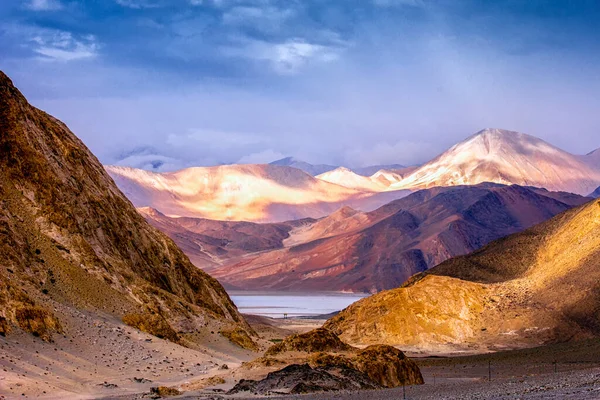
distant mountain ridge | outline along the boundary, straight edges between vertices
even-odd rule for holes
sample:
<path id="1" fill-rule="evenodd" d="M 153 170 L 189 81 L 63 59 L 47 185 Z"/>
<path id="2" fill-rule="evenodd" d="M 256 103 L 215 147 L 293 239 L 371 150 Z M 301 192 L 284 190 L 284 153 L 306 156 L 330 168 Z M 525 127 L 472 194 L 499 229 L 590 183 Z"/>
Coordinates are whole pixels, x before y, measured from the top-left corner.
<path id="1" fill-rule="evenodd" d="M 368 213 L 359 212 L 346 207 L 327 217 L 289 231 L 290 238 L 285 240 L 286 248 L 245 256 L 238 261 L 234 259 L 217 268 L 207 267 L 226 287 L 269 290 L 319 291 L 326 290 L 373 292 L 397 287 L 411 276 L 454 256 L 468 253 L 498 238 L 530 227 L 572 207 L 589 201 L 590 199 L 568 193 L 552 192 L 542 189 L 486 183 L 474 186 L 440 187 L 419 191 Z"/>
<path id="2" fill-rule="evenodd" d="M 340 168 L 346 168 L 337 165 L 321 164 L 313 164 L 291 157 L 286 157 L 269 163 L 270 165 L 287 166 L 297 168 L 306 172 L 313 176 L 315 176 Z M 347 168 L 355 173 L 362 176 L 370 176 L 381 170 L 391 170 L 407 168 L 400 164 L 389 164 L 387 165 L 374 165 L 363 167 L 351 168 Z"/>
<path id="3" fill-rule="evenodd" d="M 126 167 L 104 166 L 119 187 L 137 207 L 152 207 L 167 215 L 224 220 L 263 222 L 278 222 L 306 218 L 319 218 L 327 215 L 345 205 L 367 211 L 372 210 L 388 202 L 406 195 L 408 191 L 390 191 L 377 193 L 349 188 L 327 182 L 313 177 L 297 168 L 264 164 L 257 165 L 245 164 L 210 167 L 193 167 L 170 173 L 158 173 Z"/>
<path id="4" fill-rule="evenodd" d="M 284 166 L 296 168 L 301 170 L 311 175 L 311 176 L 315 176 L 337 168 L 339 166 L 335 166 L 326 164 L 312 164 L 305 162 L 301 160 L 298 160 L 293 157 L 287 157 L 282 159 L 271 162 L 270 165 Z"/>

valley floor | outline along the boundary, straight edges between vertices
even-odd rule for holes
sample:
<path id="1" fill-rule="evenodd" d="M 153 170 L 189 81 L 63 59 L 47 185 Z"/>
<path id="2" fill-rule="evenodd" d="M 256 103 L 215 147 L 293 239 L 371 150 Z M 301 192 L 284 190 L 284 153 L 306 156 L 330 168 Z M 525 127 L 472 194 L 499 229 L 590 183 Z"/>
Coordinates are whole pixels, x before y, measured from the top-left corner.
<path id="1" fill-rule="evenodd" d="M 282 400 L 310 399 L 321 400 L 375 400 L 402 399 L 405 395 L 407 399 L 579 399 L 600 399 L 600 339 L 572 343 L 567 343 L 536 348 L 461 357 L 438 357 L 415 359 L 420 367 L 426 383 L 420 386 L 407 386 L 404 393 L 402 388 L 374 391 L 367 391 L 351 393 L 317 394 L 275 397 Z M 182 397 L 188 399 L 203 398 L 200 396 Z"/>
<path id="2" fill-rule="evenodd" d="M 26 334 L 0 338 L 0 399 L 27 398 L 47 398 L 114 399 L 129 400 L 150 398 L 149 390 L 151 386 L 164 385 L 187 388 L 188 392 L 177 399 L 211 399 L 246 398 L 239 395 L 232 397 L 223 394 L 240 379 L 257 379 L 267 372 L 260 370 L 239 370 L 241 363 L 255 358 L 258 354 L 242 351 L 232 354 L 231 347 L 217 339 L 209 339 L 211 350 L 204 352 L 187 349 L 139 332 L 116 321 L 104 319 L 94 315 L 79 314 L 62 316 L 81 320 L 79 332 L 71 332 L 71 338 L 57 337 L 55 343 L 45 343 Z M 465 356 L 414 358 L 421 368 L 426 385 L 405 387 L 406 399 L 600 399 L 600 339 L 562 344 L 529 349 Z M 256 316 L 245 316 L 267 345 L 295 332 L 303 332 L 320 326 L 323 320 L 289 319 L 273 319 Z M 331 393 L 278 397 L 285 400 L 306 399 L 324 400 L 343 399 L 356 400 L 403 399 L 403 388 L 347 393 Z M 222 377 L 227 382 L 206 384 L 206 380 L 215 376 Z M 221 369 L 222 364 L 228 364 L 229 370 Z"/>

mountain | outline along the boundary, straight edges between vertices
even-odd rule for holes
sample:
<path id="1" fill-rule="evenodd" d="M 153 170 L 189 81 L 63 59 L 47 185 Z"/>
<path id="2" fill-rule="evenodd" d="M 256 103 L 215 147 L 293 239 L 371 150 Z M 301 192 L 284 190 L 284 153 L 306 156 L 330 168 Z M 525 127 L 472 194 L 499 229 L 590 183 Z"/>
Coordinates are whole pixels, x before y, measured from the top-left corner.
<path id="1" fill-rule="evenodd" d="M 363 176 L 356 173 L 351 170 L 344 167 L 339 167 L 335 169 L 316 176 L 316 178 L 331 183 L 353 189 L 366 191 L 379 192 L 384 190 L 390 185 L 386 185 L 378 180 Z"/>
<path id="2" fill-rule="evenodd" d="M 385 165 L 375 165 L 357 168 L 353 168 L 352 171 L 359 175 L 369 177 L 381 170 L 401 170 L 407 168 L 406 166 L 399 164 L 389 164 Z"/>
<path id="3" fill-rule="evenodd" d="M 150 224 L 160 230 L 174 240 L 196 266 L 204 267 L 210 264 L 219 265 L 228 259 L 246 254 L 276 249 L 284 247 L 283 241 L 288 238 L 290 230 L 316 221 L 311 219 L 293 221 L 281 223 L 263 224 L 241 221 L 223 221 L 184 217 L 178 218 L 171 218 L 150 207 L 144 207 L 137 209 Z"/>
<path id="4" fill-rule="evenodd" d="M 400 169 L 381 169 L 375 172 L 370 178 L 371 180 L 376 182 L 384 186 L 388 187 L 395 183 L 402 181 L 406 177 L 418 168 L 416 165 L 412 167 L 407 167 Z"/>
<path id="5" fill-rule="evenodd" d="M 249 340 L 252 332 L 220 284 L 214 279 L 193 265 L 173 241 L 149 225 L 120 191 L 99 162 L 76 136 L 60 121 L 30 105 L 5 74 L 0 72 L 0 335 L 5 336 L 22 329 L 49 342 L 56 333 L 79 341 L 81 332 L 89 327 L 93 315 L 104 320 L 123 322 L 159 337 L 190 346 L 202 346 L 207 342 L 200 338 L 208 333 L 235 331 Z"/>
<path id="6" fill-rule="evenodd" d="M 301 170 L 313 176 L 315 176 L 340 168 L 339 166 L 324 164 L 311 164 L 293 157 L 288 157 L 271 162 L 270 165 L 293 167 Z M 398 164 L 391 164 L 387 165 L 375 165 L 357 168 L 353 168 L 350 170 L 359 175 L 367 177 L 371 176 L 378 171 L 383 169 L 388 170 L 405 169 L 405 166 Z"/>
<path id="7" fill-rule="evenodd" d="M 391 185 L 390 189 L 414 189 L 438 186 L 470 185 L 485 182 L 541 187 L 554 191 L 566 191 L 586 196 L 600 184 L 600 169 L 589 165 L 579 157 L 561 150 L 535 137 L 520 133 L 498 129 L 485 129 L 454 146 L 433 160 L 425 164 L 399 182 Z"/>
<path id="8" fill-rule="evenodd" d="M 600 196 L 600 187 L 598 187 L 595 191 L 588 195 L 588 197 L 595 198 L 599 198 Z"/>
<path id="9" fill-rule="evenodd" d="M 594 200 L 582 206 L 566 211 L 547 221 L 523 232 L 500 239 L 469 255 L 453 258 L 413 278 L 404 287 L 382 292 L 353 304 L 324 324 L 346 341 L 354 344 L 387 343 L 430 352 L 454 350 L 467 350 L 472 351 L 535 346 L 547 343 L 581 339 L 600 334 L 600 200 Z"/>
<path id="10" fill-rule="evenodd" d="M 474 186 L 438 187 L 420 191 L 368 213 L 360 212 L 347 207 L 313 223 L 300 226 L 289 232 L 290 237 L 284 241 L 285 248 L 246 256 L 232 260 L 217 268 L 206 268 L 226 286 L 256 290 L 339 291 L 373 292 L 397 287 L 412 275 L 425 270 L 451 257 L 468 253 L 496 239 L 522 230 L 575 206 L 591 200 L 576 195 L 518 186 L 507 186 L 486 183 Z"/>
<path id="11" fill-rule="evenodd" d="M 337 168 L 339 167 L 325 164 L 312 164 L 296 159 L 292 157 L 287 157 L 282 159 L 271 162 L 270 165 L 283 166 L 296 168 L 301 170 L 307 173 L 312 176 L 315 176 Z"/>
<path id="12" fill-rule="evenodd" d="M 258 222 L 276 222 L 306 218 L 318 218 L 326 215 L 345 205 L 367 211 L 378 207 L 388 202 L 406 195 L 408 191 L 394 191 L 383 193 L 376 193 L 351 189 L 317 179 L 298 169 L 290 167 L 270 165 L 222 165 L 224 166 L 190 168 L 170 173 L 156 173 L 132 168 L 109 166 L 105 167 L 118 186 L 137 207 L 152 207 L 169 216 L 180 216 L 221 220 L 238 220 Z"/>
<path id="13" fill-rule="evenodd" d="M 590 165 L 597 168 L 600 168 L 600 147 L 584 156 L 583 157 L 584 162 L 585 162 Z"/>

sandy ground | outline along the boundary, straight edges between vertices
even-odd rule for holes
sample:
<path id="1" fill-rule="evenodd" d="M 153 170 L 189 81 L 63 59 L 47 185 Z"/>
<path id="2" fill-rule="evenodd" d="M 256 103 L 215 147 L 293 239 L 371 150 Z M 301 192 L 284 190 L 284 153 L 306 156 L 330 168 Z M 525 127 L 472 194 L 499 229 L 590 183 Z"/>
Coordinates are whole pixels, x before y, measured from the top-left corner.
<path id="1" fill-rule="evenodd" d="M 187 383 L 223 373 L 223 365 L 228 365 L 228 372 L 238 367 L 241 363 L 255 358 L 256 354 L 234 346 L 216 332 L 205 337 L 209 349 L 192 350 L 138 331 L 111 317 L 76 311 L 59 305 L 55 312 L 62 321 L 70 321 L 64 325 L 79 327 L 65 332 L 65 336 L 54 335 L 54 343 L 47 343 L 29 334 L 16 331 L 7 337 L 0 337 L 0 399 L 28 398 L 65 399 L 93 399 L 119 394 L 146 392 L 153 386 L 166 385 L 182 386 Z"/>
<path id="2" fill-rule="evenodd" d="M 60 310 L 65 318 L 78 318 L 80 329 L 55 338 L 55 343 L 46 343 L 27 334 L 15 334 L 6 338 L 0 337 L 0 399 L 31 398 L 64 399 L 117 399 L 126 400 L 150 398 L 149 391 L 152 386 L 167 385 L 187 390 L 186 394 L 174 398 L 199 399 L 253 398 L 241 395 L 231 397 L 223 394 L 241 379 L 261 379 L 268 370 L 239 368 L 243 362 L 256 358 L 260 354 L 244 351 L 226 342 L 217 334 L 206 339 L 211 350 L 199 351 L 188 349 L 137 331 L 117 321 L 90 314 Z M 405 388 L 406 399 L 600 399 L 600 339 L 584 342 L 549 346 L 533 349 L 457 357 L 428 357 L 414 358 L 420 366 L 425 379 L 426 385 Z M 262 339 L 263 348 L 292 333 L 308 331 L 323 324 L 323 320 L 291 319 L 285 320 L 254 316 L 246 316 Z M 287 399 L 402 399 L 404 395 L 402 388 L 391 390 L 281 397 Z M 490 370 L 492 380 L 488 382 Z"/>

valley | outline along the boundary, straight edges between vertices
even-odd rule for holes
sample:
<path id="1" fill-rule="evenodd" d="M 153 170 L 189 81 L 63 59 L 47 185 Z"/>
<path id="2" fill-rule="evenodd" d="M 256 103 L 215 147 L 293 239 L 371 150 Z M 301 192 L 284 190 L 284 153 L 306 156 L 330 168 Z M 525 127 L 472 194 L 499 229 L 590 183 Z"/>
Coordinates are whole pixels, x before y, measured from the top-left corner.
<path id="1" fill-rule="evenodd" d="M 578 157 L 525 134 L 486 128 L 424 165 L 410 167 L 394 164 L 352 169 L 285 158 L 270 164 L 243 164 L 197 167 L 162 173 L 120 166 L 104 166 L 62 122 L 31 105 L 7 76 L 0 72 L 0 330 L 0 399 L 23 398 L 133 399 L 150 397 L 211 398 L 252 398 L 285 394 L 285 399 L 308 393 L 313 398 L 387 398 L 406 393 L 412 398 L 470 397 L 535 398 L 550 396 L 586 399 L 597 395 L 599 363 L 600 201 L 594 199 L 600 179 L 595 152 Z"/>

